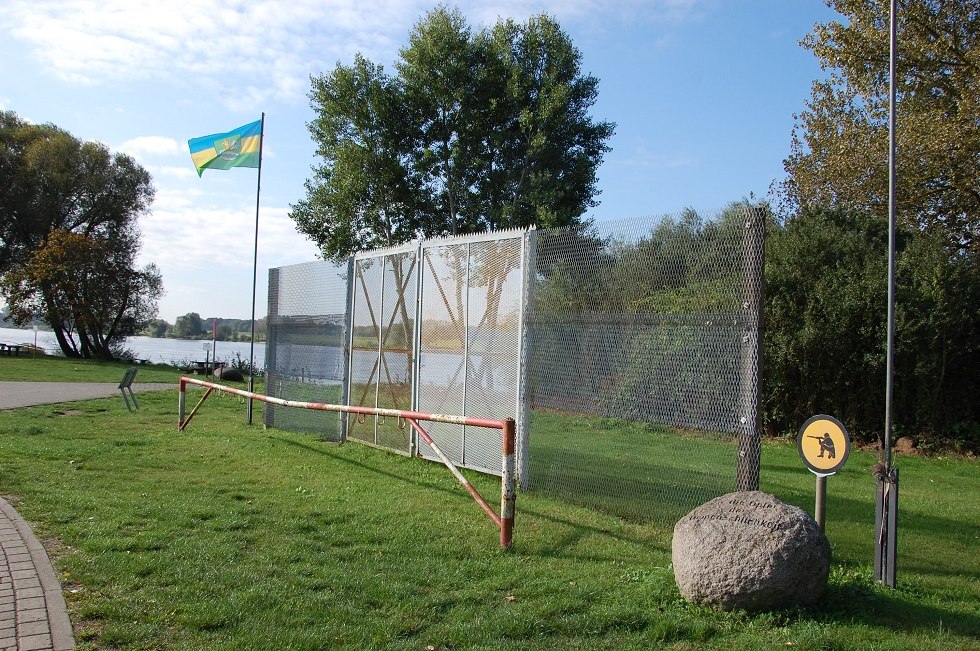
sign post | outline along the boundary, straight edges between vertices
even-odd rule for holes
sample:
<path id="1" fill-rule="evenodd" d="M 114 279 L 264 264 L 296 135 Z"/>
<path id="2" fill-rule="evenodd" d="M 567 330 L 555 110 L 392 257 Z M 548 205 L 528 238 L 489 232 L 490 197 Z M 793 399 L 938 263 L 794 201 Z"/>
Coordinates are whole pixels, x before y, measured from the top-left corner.
<path id="1" fill-rule="evenodd" d="M 845 427 L 835 417 L 821 414 L 812 417 L 803 424 L 798 433 L 797 445 L 800 456 L 807 468 L 816 475 L 815 520 L 823 530 L 825 522 L 826 488 L 826 478 L 840 470 L 849 455 L 850 447 L 850 437 Z"/>

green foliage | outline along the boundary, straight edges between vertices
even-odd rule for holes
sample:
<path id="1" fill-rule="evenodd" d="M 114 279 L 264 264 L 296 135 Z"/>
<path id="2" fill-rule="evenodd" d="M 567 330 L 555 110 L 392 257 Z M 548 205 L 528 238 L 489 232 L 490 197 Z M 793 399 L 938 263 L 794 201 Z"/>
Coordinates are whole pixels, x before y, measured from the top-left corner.
<path id="1" fill-rule="evenodd" d="M 948 247 L 977 249 L 980 212 L 980 177 L 977 173 L 980 138 L 980 14 L 975 1 L 902 0 L 898 3 L 897 128 L 898 165 L 897 212 L 908 228 L 922 228 L 944 238 Z M 889 36 L 888 3 L 877 0 L 828 0 L 828 4 L 844 16 L 845 21 L 817 24 L 802 44 L 816 55 L 829 77 L 813 83 L 812 96 L 794 128 L 791 154 L 783 163 L 790 177 L 782 189 L 794 212 L 797 207 L 812 204 L 860 210 L 883 218 L 887 213 L 888 189 L 888 102 Z"/>
<path id="2" fill-rule="evenodd" d="M 139 332 L 156 312 L 156 302 L 162 292 L 162 279 L 154 264 L 139 270 L 133 268 L 137 247 L 133 234 L 117 231 L 110 237 L 80 234 L 55 228 L 25 263 L 16 265 L 0 278 L 0 293 L 9 305 L 14 323 L 21 325 L 28 324 L 35 315 L 42 314 L 52 327 L 63 352 L 70 357 L 92 357 L 109 360 L 121 354 L 125 337 Z"/>
<path id="3" fill-rule="evenodd" d="M 149 173 L 128 155 L 113 154 L 102 143 L 84 142 L 52 125 L 35 125 L 24 121 L 12 112 L 0 111 L 0 277 L 16 323 L 26 324 L 40 315 L 52 328 L 64 355 L 108 357 L 118 354 L 121 338 L 139 331 L 155 313 L 155 302 L 162 290 L 159 272 L 151 265 L 140 270 L 133 267 L 140 240 L 135 220 L 148 209 L 154 194 Z"/>
<path id="4" fill-rule="evenodd" d="M 195 312 L 192 312 L 178 317 L 170 331 L 170 336 L 177 338 L 193 339 L 200 336 L 205 332 L 204 328 L 204 324 L 199 314 Z"/>
<path id="5" fill-rule="evenodd" d="M 879 218 L 856 212 L 806 209 L 797 216 L 770 229 L 766 253 L 765 358 L 764 415 L 771 431 L 792 432 L 813 413 L 833 413 L 862 438 L 873 440 L 883 427 L 887 292 L 887 225 Z M 904 228 L 898 234 L 894 417 L 899 433 L 920 434 L 935 446 L 948 440 L 974 447 L 980 442 L 980 414 L 975 397 L 979 388 L 976 371 L 980 364 L 980 277 L 976 253 L 947 254 L 941 238 Z"/>
<path id="6" fill-rule="evenodd" d="M 417 237 L 472 232 L 537 224 L 543 227 L 575 224 L 589 207 L 596 205 L 596 172 L 614 128 L 611 123 L 593 121 L 588 113 L 596 99 L 598 80 L 580 72 L 581 55 L 555 21 L 541 14 L 522 24 L 501 20 L 493 28 L 474 33 L 460 12 L 438 6 L 416 25 L 396 64 L 397 75 L 388 75 L 383 68 L 358 55 L 351 66 L 339 64 L 332 72 L 313 78 L 310 101 L 318 117 L 309 126 L 323 162 L 306 185 L 307 196 L 290 211 L 298 229 L 316 242 L 327 258 L 342 258 L 355 251 L 401 243 Z"/>

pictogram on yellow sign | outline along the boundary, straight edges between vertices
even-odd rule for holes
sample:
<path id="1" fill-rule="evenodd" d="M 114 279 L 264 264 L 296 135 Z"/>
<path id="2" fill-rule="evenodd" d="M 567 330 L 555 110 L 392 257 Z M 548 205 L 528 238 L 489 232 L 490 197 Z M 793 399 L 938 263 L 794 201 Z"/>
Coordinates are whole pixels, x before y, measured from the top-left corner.
<path id="1" fill-rule="evenodd" d="M 836 473 L 844 464 L 849 453 L 850 443 L 849 435 L 845 428 L 836 418 L 826 415 L 818 415 L 809 419 L 800 429 L 798 435 L 798 450 L 801 458 L 807 467 L 814 473 L 820 476 L 826 476 Z"/>

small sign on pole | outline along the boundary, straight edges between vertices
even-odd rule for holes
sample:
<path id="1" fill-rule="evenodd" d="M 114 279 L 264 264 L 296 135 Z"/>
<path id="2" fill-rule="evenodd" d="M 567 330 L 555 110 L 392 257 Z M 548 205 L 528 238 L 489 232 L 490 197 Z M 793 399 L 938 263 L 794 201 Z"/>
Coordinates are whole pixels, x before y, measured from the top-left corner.
<path id="1" fill-rule="evenodd" d="M 816 475 L 816 498 L 814 519 L 823 529 L 825 521 L 826 477 L 834 474 L 842 468 L 849 454 L 850 448 L 850 436 L 843 424 L 832 416 L 820 414 L 812 417 L 805 422 L 798 432 L 797 447 L 801 458 L 808 469 Z"/>

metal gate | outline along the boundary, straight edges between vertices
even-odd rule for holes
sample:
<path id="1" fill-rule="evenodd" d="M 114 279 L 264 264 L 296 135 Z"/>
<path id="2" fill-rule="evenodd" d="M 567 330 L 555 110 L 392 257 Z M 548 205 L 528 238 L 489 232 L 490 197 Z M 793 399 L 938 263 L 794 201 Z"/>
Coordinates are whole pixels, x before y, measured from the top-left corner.
<path id="1" fill-rule="evenodd" d="M 520 420 L 522 410 L 519 402 L 522 370 L 521 337 L 523 314 L 525 239 L 523 230 L 426 242 L 421 248 L 420 317 L 417 384 L 417 409 L 424 411 Z M 437 445 L 458 465 L 500 475 L 501 441 L 491 430 L 435 423 L 429 433 Z M 418 448 L 421 455 L 434 458 L 431 450 L 423 441 Z"/>
<path id="2" fill-rule="evenodd" d="M 350 405 L 405 410 L 414 410 L 415 325 L 417 321 L 417 291 L 418 245 L 413 245 L 356 255 L 353 264 L 352 301 L 352 322 L 350 348 Z M 407 454 L 412 452 L 413 436 L 411 429 L 394 420 L 376 416 L 362 417 L 348 420 L 347 437 Z"/>
<path id="3" fill-rule="evenodd" d="M 349 404 L 490 418 L 521 418 L 520 390 L 522 375 L 521 334 L 523 323 L 526 241 L 523 230 L 428 241 L 380 251 L 358 253 L 353 261 Z M 433 424 L 430 436 L 454 464 L 500 475 L 502 443 L 495 431 L 446 424 Z M 400 423 L 375 416 L 348 421 L 348 438 L 401 452 L 435 458 L 431 448 Z"/>

